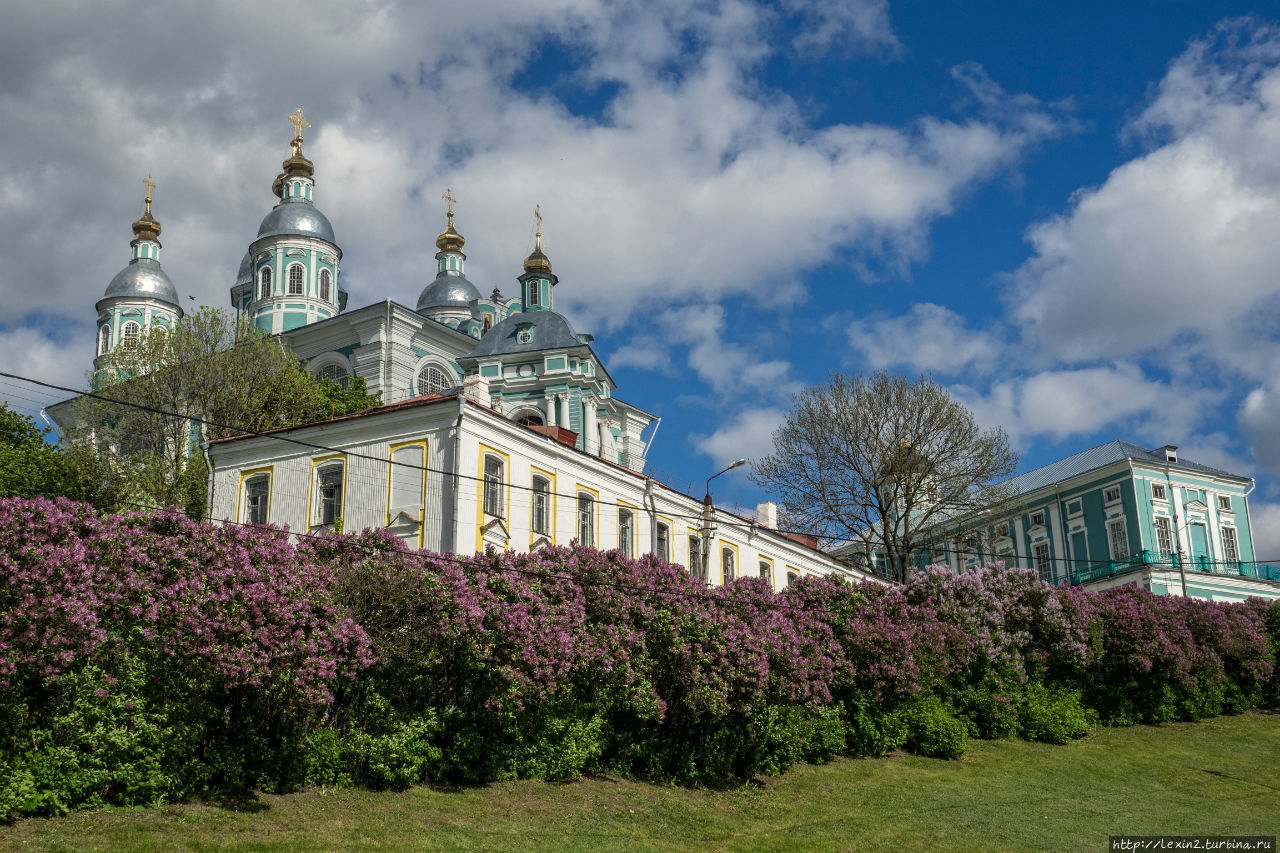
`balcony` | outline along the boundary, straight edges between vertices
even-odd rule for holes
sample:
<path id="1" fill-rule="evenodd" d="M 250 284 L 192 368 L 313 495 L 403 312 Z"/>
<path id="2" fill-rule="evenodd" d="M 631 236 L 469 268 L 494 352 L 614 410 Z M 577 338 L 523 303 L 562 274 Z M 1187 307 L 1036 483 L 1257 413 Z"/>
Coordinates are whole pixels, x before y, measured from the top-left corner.
<path id="1" fill-rule="evenodd" d="M 1143 550 L 1124 561 L 1108 561 L 1092 563 L 1087 566 L 1074 568 L 1070 573 L 1070 582 L 1075 585 L 1088 583 L 1131 571 L 1144 568 L 1175 570 L 1179 568 L 1179 557 L 1175 554 Z M 1221 575 L 1235 576 L 1280 582 L 1280 566 L 1264 563 L 1241 561 L 1213 561 L 1201 556 L 1185 560 L 1185 570 Z"/>

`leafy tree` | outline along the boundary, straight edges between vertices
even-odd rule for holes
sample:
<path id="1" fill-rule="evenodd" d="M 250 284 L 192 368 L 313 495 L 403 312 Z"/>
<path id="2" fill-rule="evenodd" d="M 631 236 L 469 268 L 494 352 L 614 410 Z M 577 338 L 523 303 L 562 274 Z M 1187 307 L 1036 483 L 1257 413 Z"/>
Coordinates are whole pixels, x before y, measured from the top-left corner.
<path id="1" fill-rule="evenodd" d="M 753 480 L 779 495 L 791 522 L 824 537 L 859 540 L 869 553 L 886 552 L 895 578 L 904 581 L 913 551 L 934 541 L 940 526 L 985 509 L 997 514 L 1010 497 L 998 483 L 1015 473 L 1018 459 L 1003 428 L 980 429 L 968 409 L 951 397 L 945 388 L 928 376 L 914 380 L 882 372 L 868 376 L 834 371 L 826 384 L 808 388 L 793 396 L 793 409 L 773 436 L 775 452 L 753 463 Z"/>
<path id="2" fill-rule="evenodd" d="M 200 446 L 202 441 L 296 425 L 360 411 L 381 402 L 378 395 L 368 395 L 363 378 L 355 378 L 346 388 L 331 380 L 316 380 L 281 340 L 222 310 L 203 308 L 179 321 L 173 330 L 156 327 L 108 354 L 94 378 L 95 396 L 81 398 L 78 420 L 83 426 L 80 445 L 96 448 L 98 458 L 106 460 L 122 504 L 181 505 L 193 516 L 204 515 L 208 475 Z"/>
<path id="3" fill-rule="evenodd" d="M 49 429 L 38 427 L 32 418 L 9 408 L 6 403 L 0 402 L 0 497 L 16 496 L 26 498 L 40 496 L 52 497 L 63 496 L 79 500 L 93 501 L 97 498 L 95 470 L 90 466 L 78 465 L 59 450 L 44 441 Z"/>

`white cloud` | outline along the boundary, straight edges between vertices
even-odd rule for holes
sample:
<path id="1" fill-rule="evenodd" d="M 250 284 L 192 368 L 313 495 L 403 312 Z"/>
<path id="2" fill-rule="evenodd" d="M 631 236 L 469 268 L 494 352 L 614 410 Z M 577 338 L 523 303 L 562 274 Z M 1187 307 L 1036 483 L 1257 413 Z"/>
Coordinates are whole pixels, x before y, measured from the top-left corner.
<path id="1" fill-rule="evenodd" d="M 1245 398 L 1238 413 L 1238 422 L 1245 437 L 1249 440 L 1251 452 L 1261 468 L 1271 473 L 1280 473 L 1280 387 L 1273 383 L 1254 388 Z"/>
<path id="2" fill-rule="evenodd" d="M 1027 234 L 1035 253 L 1012 277 L 1007 297 L 1011 316 L 1021 327 L 1025 340 L 1051 356 L 1080 360 L 1139 354 L 1172 344 L 1188 345 L 1185 333 L 1202 336 L 1219 359 L 1236 362 L 1240 337 L 1253 333 L 1273 334 L 1280 298 L 1280 241 L 1275 238 L 1280 217 L 1280 168 L 1273 154 L 1280 146 L 1280 30 L 1250 20 L 1227 22 L 1172 63 L 1151 104 L 1132 125 L 1130 132 L 1164 141 L 1157 148 L 1115 169 L 1100 187 L 1079 190 L 1066 213 L 1035 225 Z"/>
<path id="3" fill-rule="evenodd" d="M 951 389 L 956 398 L 967 405 L 983 426 L 1003 426 L 1019 443 L 1042 436 L 1058 440 L 1077 435 L 1088 435 L 1107 427 L 1129 428 L 1139 418 L 1146 429 L 1168 423 L 1179 435 L 1193 429 L 1203 416 L 1205 395 L 1192 389 L 1174 389 L 1165 383 L 1150 379 L 1134 364 L 1119 363 L 1110 366 L 1076 369 L 1052 370 L 995 383 L 984 394 L 961 384 Z"/>
<path id="4" fill-rule="evenodd" d="M 69 388 L 80 389 L 86 387 L 87 361 L 77 346 L 67 347 L 55 342 L 38 329 L 18 328 L 9 330 L 0 330 L 0 364 L 5 372 Z M 0 377 L 0 400 L 6 401 L 15 410 L 32 415 L 53 403 L 70 398 L 71 394 L 16 380 Z"/>
<path id="5" fill-rule="evenodd" d="M 722 305 L 704 304 L 670 309 L 656 318 L 666 345 L 676 344 L 688 346 L 688 364 L 692 371 L 718 394 L 785 398 L 799 390 L 802 384 L 793 376 L 791 364 L 785 360 L 760 358 L 760 353 L 768 352 L 768 347 L 757 341 L 757 345 L 749 347 L 725 341 L 726 311 Z"/>
<path id="6" fill-rule="evenodd" d="M 947 308 L 931 303 L 916 303 L 908 314 L 892 318 L 856 320 L 846 329 L 850 343 L 862 356 L 871 368 L 880 369 L 896 366 L 906 366 L 919 371 L 930 371 L 952 376 L 970 369 L 984 370 L 991 367 L 1002 348 L 1002 342 L 992 333 L 969 329 L 964 318 Z"/>
<path id="7" fill-rule="evenodd" d="M 1251 501 L 1249 506 L 1252 536 L 1255 554 L 1255 559 L 1276 561 L 1280 559 L 1280 503 L 1269 503 L 1261 501 Z"/>
<path id="8" fill-rule="evenodd" d="M 837 3 L 826 0 L 784 0 L 783 8 L 802 17 L 805 27 L 792 43 L 799 53 L 821 55 L 826 53 L 868 49 L 897 50 L 901 46 L 891 27 L 887 0 L 843 0 Z"/>
<path id="9" fill-rule="evenodd" d="M 717 466 L 724 466 L 739 458 L 757 459 L 773 452 L 772 434 L 785 421 L 785 413 L 777 408 L 747 409 L 706 437 L 695 438 L 695 448 L 713 459 Z"/>

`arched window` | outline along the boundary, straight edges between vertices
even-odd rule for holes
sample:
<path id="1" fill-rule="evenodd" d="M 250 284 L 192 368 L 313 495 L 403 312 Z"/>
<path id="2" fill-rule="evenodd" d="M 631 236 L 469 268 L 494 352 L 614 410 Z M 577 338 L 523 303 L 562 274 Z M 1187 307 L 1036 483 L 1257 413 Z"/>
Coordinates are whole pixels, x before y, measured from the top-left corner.
<path id="1" fill-rule="evenodd" d="M 103 355 L 108 351 L 110 340 L 110 328 L 109 324 L 105 324 L 100 327 L 98 338 L 98 355 Z"/>
<path id="2" fill-rule="evenodd" d="M 497 456 L 486 455 L 484 459 L 483 492 L 483 507 L 485 514 L 496 517 L 503 517 L 503 460 Z"/>
<path id="3" fill-rule="evenodd" d="M 260 282 L 259 287 L 259 298 L 264 299 L 269 298 L 272 294 L 272 275 L 270 267 L 265 267 L 261 270 L 259 278 Z"/>
<path id="4" fill-rule="evenodd" d="M 323 466 L 317 469 L 317 498 L 318 512 L 317 523 L 323 525 L 333 525 L 342 519 L 344 475 L 344 463 L 334 462 Z"/>
<path id="5" fill-rule="evenodd" d="M 517 423 L 527 426 L 544 426 L 544 421 L 541 415 L 534 413 L 526 413 L 517 419 Z"/>
<path id="6" fill-rule="evenodd" d="M 262 473 L 249 478 L 245 482 L 244 507 L 244 523 L 256 525 L 262 525 L 268 523 L 269 501 L 269 484 L 270 478 L 268 474 Z"/>
<path id="7" fill-rule="evenodd" d="M 786 576 L 787 578 L 787 586 L 790 586 L 797 581 L 799 576 L 794 572 L 788 571 Z"/>
<path id="8" fill-rule="evenodd" d="M 327 380 L 335 382 L 345 388 L 349 386 L 349 377 L 345 369 L 339 364 L 331 363 L 325 365 L 315 372 L 315 376 L 318 381 L 323 382 Z"/>
<path id="9" fill-rule="evenodd" d="M 450 381 L 450 377 L 441 369 L 437 366 L 430 364 L 422 366 L 417 378 L 417 396 L 424 396 L 428 394 L 442 394 L 457 383 Z"/>
<path id="10" fill-rule="evenodd" d="M 493 317 L 490 313 L 485 313 L 483 319 L 483 332 L 486 332 L 493 327 Z"/>
<path id="11" fill-rule="evenodd" d="M 659 522 L 656 529 L 656 556 L 660 559 L 666 562 L 670 562 L 671 557 L 670 550 L 670 530 L 667 524 Z"/>
<path id="12" fill-rule="evenodd" d="M 528 304 L 534 306 L 538 305 L 539 295 L 538 280 L 533 280 L 529 282 L 528 289 Z"/>
<path id="13" fill-rule="evenodd" d="M 633 558 L 635 550 L 634 545 L 635 523 L 634 514 L 630 509 L 618 508 L 618 530 L 619 548 L 626 557 Z"/>
<path id="14" fill-rule="evenodd" d="M 304 291 L 304 274 L 303 267 L 299 264 L 293 264 L 288 271 L 288 295 L 302 295 Z"/>
<path id="15" fill-rule="evenodd" d="M 577 502 L 577 538 L 580 545 L 587 547 L 595 547 L 594 526 L 594 498 L 591 494 L 584 492 L 579 492 Z"/>
<path id="16" fill-rule="evenodd" d="M 535 533 L 549 536 L 550 528 L 551 508 L 550 482 L 547 478 L 536 475 L 532 477 L 532 499 L 531 530 Z"/>
<path id="17" fill-rule="evenodd" d="M 736 575 L 735 554 L 733 550 L 727 546 L 722 549 L 722 579 L 723 583 L 727 584 L 733 581 Z"/>
<path id="18" fill-rule="evenodd" d="M 329 270 L 321 270 L 320 275 L 319 298 L 324 301 L 331 301 L 331 276 Z"/>
<path id="19" fill-rule="evenodd" d="M 141 327 L 137 322 L 129 321 L 124 324 L 122 328 L 122 342 L 125 347 L 132 347 L 136 345 L 140 335 Z"/>

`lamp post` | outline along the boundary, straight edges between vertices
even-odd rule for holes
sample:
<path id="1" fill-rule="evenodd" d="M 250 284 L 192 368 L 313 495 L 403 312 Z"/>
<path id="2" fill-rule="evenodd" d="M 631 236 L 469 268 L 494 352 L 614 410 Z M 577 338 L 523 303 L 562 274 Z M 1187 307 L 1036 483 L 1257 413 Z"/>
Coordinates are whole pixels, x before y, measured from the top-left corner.
<path id="1" fill-rule="evenodd" d="M 706 491 L 703 503 L 701 563 L 700 572 L 704 581 L 709 583 L 709 547 L 710 539 L 713 529 L 713 516 L 714 510 L 710 486 L 712 480 L 721 475 L 746 464 L 746 458 L 739 458 L 722 470 L 708 478 L 706 482 Z"/>

